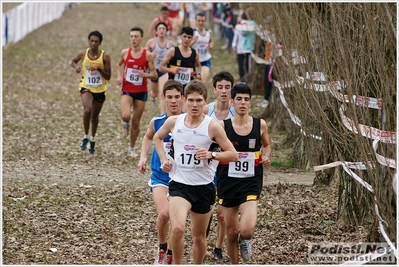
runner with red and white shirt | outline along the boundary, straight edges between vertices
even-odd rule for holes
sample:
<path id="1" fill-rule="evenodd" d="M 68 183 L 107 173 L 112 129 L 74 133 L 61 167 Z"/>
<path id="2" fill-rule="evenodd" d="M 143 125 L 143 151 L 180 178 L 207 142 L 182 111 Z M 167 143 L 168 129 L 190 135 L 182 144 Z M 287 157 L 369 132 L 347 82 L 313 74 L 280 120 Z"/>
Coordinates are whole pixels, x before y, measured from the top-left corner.
<path id="1" fill-rule="evenodd" d="M 131 120 L 130 141 L 130 145 L 128 151 L 128 156 L 137 157 L 134 147 L 136 140 L 140 130 L 140 122 L 144 109 L 148 94 L 147 79 L 155 79 L 158 77 L 154 63 L 154 55 L 141 46 L 143 39 L 144 31 L 139 27 L 133 27 L 130 32 L 130 37 L 131 47 L 122 50 L 120 57 L 117 64 L 117 84 L 122 85 L 121 92 L 121 100 L 120 104 L 121 110 L 121 116 L 123 123 L 123 133 L 125 138 L 129 134 L 130 118 Z M 133 106 L 133 115 L 131 119 L 131 110 Z M 124 65 L 122 70 L 122 64 Z"/>

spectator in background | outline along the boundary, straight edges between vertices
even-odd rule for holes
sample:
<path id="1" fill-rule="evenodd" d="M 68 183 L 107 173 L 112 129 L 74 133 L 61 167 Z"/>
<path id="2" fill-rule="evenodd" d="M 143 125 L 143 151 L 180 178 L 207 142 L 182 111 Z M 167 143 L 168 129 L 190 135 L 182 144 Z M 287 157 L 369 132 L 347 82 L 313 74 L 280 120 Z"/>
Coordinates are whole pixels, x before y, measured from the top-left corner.
<path id="1" fill-rule="evenodd" d="M 273 86 L 273 73 L 269 73 L 272 71 L 272 67 L 273 59 L 279 54 L 274 51 L 278 51 L 278 45 L 274 31 L 273 23 L 273 19 L 272 15 L 268 15 L 265 20 L 265 29 L 263 33 L 263 40 L 262 45 L 264 45 L 264 59 L 266 62 L 264 69 L 264 100 L 257 105 L 265 109 L 269 103 L 270 98 Z"/>
<path id="2" fill-rule="evenodd" d="M 223 20 L 222 19 L 223 9 L 224 5 L 221 3 L 212 3 L 213 21 L 213 33 L 216 39 L 220 41 L 222 41 L 224 40 L 224 36 L 222 24 Z"/>
<path id="3" fill-rule="evenodd" d="M 234 16 L 230 3 L 225 3 L 224 6 L 223 26 L 223 28 L 224 34 L 226 38 L 226 44 L 221 48 L 225 50 L 225 53 L 230 52 L 232 48 L 232 44 L 234 36 L 234 32 L 235 20 Z"/>
<path id="4" fill-rule="evenodd" d="M 237 61 L 239 70 L 240 82 L 246 82 L 246 75 L 251 72 L 252 61 L 251 52 L 254 50 L 256 37 L 255 36 L 255 27 L 256 23 L 252 20 L 248 14 L 252 12 L 254 8 L 248 8 L 241 16 L 241 21 L 236 25 L 235 30 L 232 46 L 235 51 L 237 55 Z"/>
<path id="5" fill-rule="evenodd" d="M 224 40 L 224 35 L 222 25 L 222 17 L 224 5 L 221 3 L 214 3 L 212 4 L 213 16 L 213 30 L 214 36 L 217 40 L 222 41 Z"/>

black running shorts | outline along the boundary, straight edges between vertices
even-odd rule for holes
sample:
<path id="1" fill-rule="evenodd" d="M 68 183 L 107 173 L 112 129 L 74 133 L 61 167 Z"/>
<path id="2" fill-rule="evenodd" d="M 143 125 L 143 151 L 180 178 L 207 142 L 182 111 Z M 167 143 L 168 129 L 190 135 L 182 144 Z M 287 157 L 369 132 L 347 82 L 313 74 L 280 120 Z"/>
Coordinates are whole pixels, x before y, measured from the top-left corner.
<path id="1" fill-rule="evenodd" d="M 203 214 L 208 213 L 213 207 L 215 203 L 216 194 L 216 190 L 213 182 L 205 185 L 188 185 L 177 182 L 172 180 L 169 184 L 169 194 L 171 197 L 178 196 L 183 198 L 190 202 L 192 206 L 191 211 L 196 213 Z"/>

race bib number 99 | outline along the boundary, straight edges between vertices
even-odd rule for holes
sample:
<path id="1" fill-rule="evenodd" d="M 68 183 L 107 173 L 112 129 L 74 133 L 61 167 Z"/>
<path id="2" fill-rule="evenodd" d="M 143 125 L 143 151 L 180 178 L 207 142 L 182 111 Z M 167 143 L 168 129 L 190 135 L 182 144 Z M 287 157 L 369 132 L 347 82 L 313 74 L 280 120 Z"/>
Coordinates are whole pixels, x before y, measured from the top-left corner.
<path id="1" fill-rule="evenodd" d="M 101 74 L 97 71 L 92 71 L 94 72 L 87 71 L 86 74 L 86 84 L 93 87 L 97 87 L 101 85 L 102 85 L 102 78 Z"/>
<path id="2" fill-rule="evenodd" d="M 238 152 L 238 161 L 234 162 L 229 162 L 228 176 L 234 178 L 242 178 L 253 177 L 255 174 L 255 153 L 251 152 Z"/>
<path id="3" fill-rule="evenodd" d="M 140 77 L 139 74 L 139 70 L 137 69 L 128 68 L 127 70 L 126 79 L 129 82 L 137 86 L 139 86 L 143 84 L 143 77 Z"/>

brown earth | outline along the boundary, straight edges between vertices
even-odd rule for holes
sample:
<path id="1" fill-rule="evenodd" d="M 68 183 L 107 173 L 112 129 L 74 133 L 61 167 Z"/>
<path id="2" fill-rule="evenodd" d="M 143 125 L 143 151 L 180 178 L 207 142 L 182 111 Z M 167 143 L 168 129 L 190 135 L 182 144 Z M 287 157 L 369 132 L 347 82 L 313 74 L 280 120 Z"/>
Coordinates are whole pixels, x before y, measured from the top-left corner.
<path id="1" fill-rule="evenodd" d="M 108 3 L 82 3 L 65 12 L 62 18 L 33 32 L 17 43 L 3 48 L 3 152 L 2 156 L 3 208 L 3 264 L 153 264 L 157 242 L 155 225 L 156 213 L 147 184 L 149 172 L 144 175 L 136 171 L 137 160 L 126 157 L 128 141 L 121 138 L 119 107 L 119 89 L 116 83 L 115 64 L 122 49 L 129 46 L 128 34 L 131 26 L 141 26 L 146 33 L 150 21 L 158 14 L 160 4 Z M 248 264 L 307 264 L 308 242 L 353 242 L 365 240 L 365 231 L 363 227 L 345 225 L 336 218 L 337 188 L 312 186 L 314 175 L 312 171 L 275 169 L 265 170 L 264 186 L 259 205 L 258 223 L 252 243 L 253 255 Z M 102 47 L 110 54 L 113 71 L 106 100 L 100 118 L 97 140 L 97 150 L 93 156 L 79 150 L 78 146 L 83 134 L 82 123 L 82 108 L 77 88 L 79 77 L 69 65 L 70 59 L 87 46 L 87 34 L 96 28 L 105 35 Z M 213 58 L 212 74 L 223 69 L 238 75 L 234 55 L 222 54 L 221 44 L 217 42 Z M 211 258 L 214 245 L 216 219 L 215 215 L 208 241 L 206 264 L 220 264 Z M 290 148 L 285 148 L 278 144 L 281 140 L 281 135 L 271 133 L 272 145 L 282 161 L 289 154 Z M 141 122 L 140 142 L 148 122 L 158 111 L 147 108 Z M 191 238 L 187 229 L 185 263 L 191 263 Z M 260 102 L 262 97 L 254 96 L 254 103 Z M 253 114 L 259 113 L 259 109 L 254 105 Z M 229 258 L 224 247 L 225 259 Z"/>

